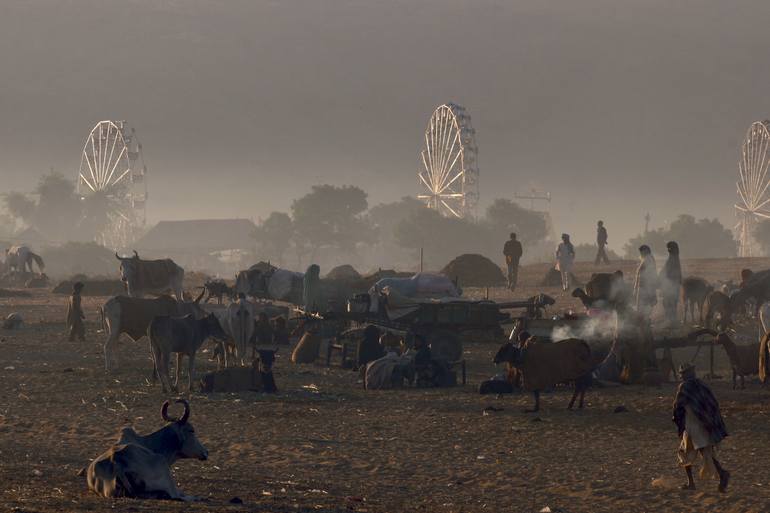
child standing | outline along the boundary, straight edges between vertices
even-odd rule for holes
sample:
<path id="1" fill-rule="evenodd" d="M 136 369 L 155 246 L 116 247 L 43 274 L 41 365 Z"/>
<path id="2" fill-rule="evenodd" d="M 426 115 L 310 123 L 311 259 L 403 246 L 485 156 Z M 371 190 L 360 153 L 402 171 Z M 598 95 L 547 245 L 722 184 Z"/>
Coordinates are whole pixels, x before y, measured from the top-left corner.
<path id="1" fill-rule="evenodd" d="M 69 330 L 69 341 L 74 341 L 76 336 L 81 341 L 85 341 L 85 329 L 84 322 L 85 316 L 82 309 L 81 302 L 81 293 L 84 286 L 83 282 L 76 282 L 73 286 L 73 291 L 68 302 L 66 323 Z"/>

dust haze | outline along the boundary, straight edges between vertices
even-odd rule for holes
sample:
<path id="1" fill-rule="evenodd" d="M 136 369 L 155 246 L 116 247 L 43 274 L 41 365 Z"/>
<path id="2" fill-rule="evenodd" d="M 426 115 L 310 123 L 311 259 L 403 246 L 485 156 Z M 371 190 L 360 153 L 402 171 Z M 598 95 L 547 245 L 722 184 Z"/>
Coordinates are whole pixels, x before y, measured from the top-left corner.
<path id="1" fill-rule="evenodd" d="M 0 191 L 31 191 L 40 175 L 51 168 L 75 179 L 82 145 L 90 128 L 100 119 L 127 119 L 139 130 L 150 175 L 149 220 L 220 217 L 264 218 L 273 210 L 285 211 L 314 184 L 357 185 L 369 193 L 369 206 L 418 193 L 417 172 L 423 132 L 434 107 L 449 100 L 464 105 L 473 118 L 479 147 L 481 210 L 498 197 L 509 198 L 534 187 L 552 193 L 553 229 L 572 233 L 576 242 L 592 242 L 596 218 L 606 219 L 612 248 L 616 250 L 644 228 L 644 213 L 651 212 L 653 226 L 661 226 L 683 213 L 720 219 L 727 228 L 734 225 L 736 165 L 741 138 L 752 121 L 768 116 L 768 59 L 770 5 L 764 1 L 718 2 L 517 1 L 307 2 L 290 0 L 277 2 L 5 1 L 0 13 Z"/>

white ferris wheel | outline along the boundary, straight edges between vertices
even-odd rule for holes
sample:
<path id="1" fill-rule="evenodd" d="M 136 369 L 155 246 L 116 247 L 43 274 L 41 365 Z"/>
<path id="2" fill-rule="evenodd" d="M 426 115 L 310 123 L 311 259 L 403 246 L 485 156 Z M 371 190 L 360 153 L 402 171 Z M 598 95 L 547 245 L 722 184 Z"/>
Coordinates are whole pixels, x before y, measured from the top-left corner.
<path id="1" fill-rule="evenodd" d="M 763 220 L 770 219 L 770 177 L 767 170 L 770 165 L 770 120 L 754 122 L 750 127 L 742 144 L 741 155 L 738 165 L 739 178 L 737 182 L 738 201 L 735 205 L 737 215 L 739 220 L 735 228 L 738 235 L 739 247 L 739 256 L 744 257 L 756 256 L 754 249 L 754 231 L 758 223 Z"/>
<path id="2" fill-rule="evenodd" d="M 146 179 L 147 169 L 143 161 L 142 146 L 137 139 L 135 129 L 129 127 L 125 121 L 104 120 L 97 123 L 86 138 L 82 153 L 77 184 L 77 189 L 82 201 L 87 202 L 84 221 L 92 223 L 97 232 L 96 241 L 105 246 L 113 249 L 124 248 L 133 241 L 146 221 L 146 210 L 147 190 Z"/>
<path id="3" fill-rule="evenodd" d="M 417 173 L 422 192 L 416 197 L 425 202 L 426 206 L 437 211 L 446 216 L 461 218 L 474 214 L 479 195 L 479 171 L 477 165 L 478 149 L 470 116 L 463 107 L 453 103 L 440 105 L 433 113 L 425 132 L 425 146 L 421 153 L 423 168 Z"/>

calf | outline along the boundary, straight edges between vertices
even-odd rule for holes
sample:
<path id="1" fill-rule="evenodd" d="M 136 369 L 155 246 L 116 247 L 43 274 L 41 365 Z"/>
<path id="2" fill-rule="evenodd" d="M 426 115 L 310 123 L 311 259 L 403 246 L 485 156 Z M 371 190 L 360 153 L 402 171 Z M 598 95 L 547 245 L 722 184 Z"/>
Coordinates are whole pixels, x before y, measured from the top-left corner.
<path id="1" fill-rule="evenodd" d="M 715 328 L 720 331 L 724 331 L 730 326 L 732 319 L 733 307 L 731 298 L 719 291 L 713 291 L 707 296 L 704 308 L 706 311 L 705 322 L 706 328 Z"/>
<path id="2" fill-rule="evenodd" d="M 161 409 L 161 417 L 169 424 L 147 436 L 141 436 L 130 428 L 124 428 L 116 444 L 92 461 L 85 472 L 89 489 L 106 498 L 126 497 L 135 498 L 191 501 L 197 499 L 181 492 L 175 482 L 170 468 L 178 459 L 193 458 L 205 461 L 208 457 L 208 451 L 197 438 L 193 426 L 188 422 L 190 414 L 189 403 L 182 399 L 175 401 L 184 405 L 184 414 L 177 419 L 168 416 L 169 401 L 165 401 Z"/>
<path id="3" fill-rule="evenodd" d="M 703 306 L 709 294 L 715 289 L 704 280 L 696 277 L 688 277 L 683 280 L 681 286 L 681 296 L 684 308 L 683 322 L 687 323 L 687 315 L 689 310 L 691 322 L 694 322 L 694 310 L 697 309 L 699 316 L 699 322 L 703 322 Z"/>
<path id="4" fill-rule="evenodd" d="M 156 317 L 150 322 L 149 335 L 153 359 L 164 393 L 170 388 L 176 392 L 179 381 L 181 362 L 183 356 L 188 355 L 188 390 L 192 392 L 192 385 L 194 378 L 194 365 L 195 353 L 207 338 L 211 337 L 224 338 L 224 334 L 217 319 L 212 313 L 201 319 L 197 319 L 192 315 L 176 318 L 166 316 Z M 176 379 L 173 387 L 170 386 L 169 371 L 169 359 L 172 352 L 177 354 L 176 367 Z"/>
<path id="5" fill-rule="evenodd" d="M 745 376 L 757 375 L 759 371 L 760 344 L 756 343 L 745 345 L 737 345 L 724 333 L 718 333 L 715 343 L 722 345 L 726 352 L 730 361 L 732 369 L 733 390 L 737 387 L 737 377 L 740 377 L 741 389 L 745 389 Z"/>

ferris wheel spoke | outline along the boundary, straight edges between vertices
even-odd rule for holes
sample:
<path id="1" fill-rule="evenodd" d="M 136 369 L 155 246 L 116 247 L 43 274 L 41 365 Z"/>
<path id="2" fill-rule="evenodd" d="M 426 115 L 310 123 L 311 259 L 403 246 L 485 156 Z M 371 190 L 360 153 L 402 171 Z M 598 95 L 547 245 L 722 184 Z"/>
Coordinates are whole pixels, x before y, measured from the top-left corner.
<path id="1" fill-rule="evenodd" d="M 100 129 L 99 140 L 99 151 L 100 167 L 104 170 L 108 169 L 108 163 L 106 160 L 107 154 L 106 147 L 110 137 L 111 129 L 112 128 L 109 123 L 106 128 L 106 133 L 104 129 Z"/>
<path id="2" fill-rule="evenodd" d="M 114 154 L 114 150 L 118 140 L 117 133 L 116 135 L 112 140 L 112 144 L 110 150 L 109 156 L 107 159 L 107 163 L 108 163 L 112 162 L 112 158 Z"/>
<path id="3" fill-rule="evenodd" d="M 445 109 L 442 113 L 442 128 L 440 140 L 439 142 L 441 150 L 441 157 L 440 166 L 442 173 L 442 179 L 445 172 L 448 158 L 448 142 L 453 129 L 452 123 L 448 116 L 448 114 Z M 442 182 L 438 181 L 437 185 L 440 186 Z"/>
<path id="4" fill-rule="evenodd" d="M 746 208 L 747 209 L 751 208 L 751 206 L 752 206 L 748 200 L 745 192 L 739 187 L 738 189 L 738 193 Z"/>
<path id="5" fill-rule="evenodd" d="M 441 198 L 440 203 L 455 216 L 458 217 L 462 217 L 456 210 L 449 206 L 447 202 L 442 199 Z"/>
<path id="6" fill-rule="evenodd" d="M 426 146 L 429 157 L 429 167 L 426 169 L 429 174 L 431 182 L 431 188 L 434 188 L 435 172 L 437 165 L 437 158 L 435 144 L 435 137 L 436 137 L 434 124 L 431 124 L 430 135 L 426 133 Z"/>
<path id="7" fill-rule="evenodd" d="M 454 191 L 454 188 L 450 189 L 453 184 L 460 178 L 462 177 L 462 173 L 457 172 L 452 179 L 447 181 L 439 192 L 439 193 L 443 193 L 445 190 L 449 189 Z"/>
<path id="8" fill-rule="evenodd" d="M 447 186 L 446 183 L 447 180 L 451 174 L 456 164 L 462 155 L 462 151 L 458 151 L 450 165 L 447 170 L 444 177 L 442 179 L 442 188 L 445 188 Z M 457 175 L 462 174 L 462 170 L 459 170 Z M 451 180 L 454 181 L 456 177 Z"/>
<path id="9" fill-rule="evenodd" d="M 420 181 L 430 190 L 432 190 L 432 186 L 425 178 L 422 174 L 419 174 L 418 176 Z"/>
<path id="10" fill-rule="evenodd" d="M 81 181 L 87 185 L 92 192 L 96 192 L 96 190 L 85 176 L 81 173 L 79 175 Z"/>
<path id="11" fill-rule="evenodd" d="M 757 208 L 761 208 L 761 206 L 767 203 L 770 199 L 765 194 L 770 186 L 770 181 L 765 181 L 763 177 L 763 182 L 759 182 L 764 184 L 755 196 L 755 198 L 751 203 Z"/>
<path id="12" fill-rule="evenodd" d="M 462 152 L 458 150 L 453 159 L 453 156 L 455 149 L 455 145 L 458 139 L 459 134 L 455 132 L 455 134 L 451 140 L 451 145 L 447 153 L 446 159 L 446 163 L 449 163 L 449 165 L 445 167 L 440 184 L 443 184 L 451 173 L 452 169 L 461 153 Z M 452 159 L 451 163 L 450 163 L 450 159 Z"/>
<path id="13" fill-rule="evenodd" d="M 87 165 L 93 181 L 93 187 L 96 187 L 96 183 L 97 181 L 94 170 L 91 164 L 88 154 L 87 154 L 85 149 L 84 148 L 83 156 L 81 160 L 81 169 L 82 167 L 82 160 L 85 159 Z M 80 175 L 83 176 L 82 169 Z"/>
<path id="14" fill-rule="evenodd" d="M 91 151 L 90 156 L 93 162 L 93 165 L 96 177 L 95 181 L 97 188 L 101 189 L 101 175 L 99 167 L 97 161 L 97 156 L 98 154 L 96 149 L 96 145 L 94 139 L 93 132 L 90 136 Z"/>
<path id="15" fill-rule="evenodd" d="M 118 180 L 112 181 L 112 178 L 117 167 L 117 166 L 121 161 L 122 156 L 126 153 L 126 148 L 127 147 L 123 146 L 120 153 L 119 153 L 118 157 L 115 161 L 105 182 L 105 186 L 113 185 L 123 178 L 130 169 L 130 167 L 122 174 Z"/>

